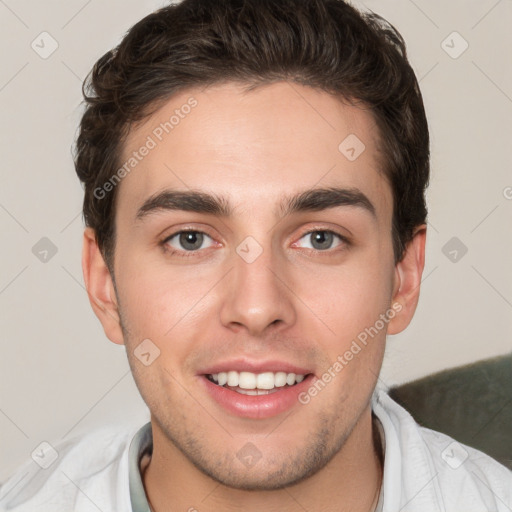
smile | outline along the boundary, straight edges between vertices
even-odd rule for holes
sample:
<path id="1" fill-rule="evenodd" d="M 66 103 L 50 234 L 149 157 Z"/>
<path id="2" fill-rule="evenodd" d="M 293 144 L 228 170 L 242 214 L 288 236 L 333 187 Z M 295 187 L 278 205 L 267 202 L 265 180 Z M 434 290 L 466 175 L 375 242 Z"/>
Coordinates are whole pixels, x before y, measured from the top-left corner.
<path id="1" fill-rule="evenodd" d="M 212 399 L 216 406 L 220 406 L 223 414 L 227 413 L 233 416 L 251 419 L 267 419 L 290 411 L 295 407 L 300 408 L 305 406 L 297 399 L 301 392 L 307 389 L 316 378 L 312 373 L 299 373 L 280 371 L 262 371 L 258 368 L 259 372 L 229 370 L 212 373 L 204 373 L 198 376 L 205 387 L 208 396 Z"/>
<path id="2" fill-rule="evenodd" d="M 218 385 L 232 390 L 238 393 L 253 396 L 263 395 L 275 392 L 280 388 L 291 387 L 303 381 L 306 375 L 282 372 L 272 372 L 254 373 L 245 371 L 239 372 L 232 370 L 230 371 L 207 375 L 208 379 Z"/>

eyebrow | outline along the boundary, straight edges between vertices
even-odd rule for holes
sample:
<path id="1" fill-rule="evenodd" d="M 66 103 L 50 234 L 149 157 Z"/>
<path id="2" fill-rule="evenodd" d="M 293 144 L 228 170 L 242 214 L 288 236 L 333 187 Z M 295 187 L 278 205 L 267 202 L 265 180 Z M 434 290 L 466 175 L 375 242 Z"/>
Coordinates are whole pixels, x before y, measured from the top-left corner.
<path id="1" fill-rule="evenodd" d="M 233 217 L 234 209 L 229 200 L 225 197 L 200 191 L 192 190 L 183 191 L 177 190 L 165 190 L 149 197 L 137 211 L 136 220 L 142 220 L 149 215 L 165 211 L 173 210 L 186 211 L 207 214 L 225 218 Z M 319 211 L 346 206 L 358 207 L 369 213 L 376 219 L 376 210 L 374 205 L 362 191 L 356 188 L 328 187 L 330 188 L 316 188 L 306 190 L 292 196 L 285 196 L 281 201 L 275 214 L 280 217 L 288 216 L 295 213 L 311 211 Z"/>

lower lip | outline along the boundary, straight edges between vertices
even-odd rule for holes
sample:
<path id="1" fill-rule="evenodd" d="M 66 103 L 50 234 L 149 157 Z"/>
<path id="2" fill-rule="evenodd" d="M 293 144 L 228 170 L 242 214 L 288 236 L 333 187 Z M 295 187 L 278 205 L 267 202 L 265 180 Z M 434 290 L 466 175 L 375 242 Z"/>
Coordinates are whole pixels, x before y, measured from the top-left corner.
<path id="1" fill-rule="evenodd" d="M 200 376 L 201 381 L 212 398 L 226 410 L 236 416 L 254 419 L 263 419 L 272 417 L 289 410 L 294 406 L 300 405 L 298 395 L 309 387 L 314 377 L 311 373 L 302 382 L 290 387 L 286 387 L 282 388 L 277 391 L 264 395 L 245 395 L 224 387 L 218 385 L 212 382 L 204 375 Z"/>

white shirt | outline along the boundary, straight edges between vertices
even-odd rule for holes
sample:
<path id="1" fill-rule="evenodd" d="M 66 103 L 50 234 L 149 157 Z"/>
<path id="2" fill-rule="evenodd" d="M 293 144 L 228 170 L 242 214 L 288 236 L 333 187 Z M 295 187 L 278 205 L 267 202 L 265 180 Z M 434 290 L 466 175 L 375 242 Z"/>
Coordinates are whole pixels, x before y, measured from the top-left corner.
<path id="1" fill-rule="evenodd" d="M 383 512 L 512 512 L 512 472 L 485 454 L 455 441 L 446 435 L 419 426 L 408 413 L 382 390 L 376 390 L 372 398 L 372 409 L 383 427 L 385 447 L 384 476 L 380 505 Z M 30 458 L 0 489 L 0 511 L 27 512 L 148 512 L 147 504 L 139 472 L 139 461 L 152 446 L 150 422 L 143 426 L 105 427 L 79 437 L 52 444 L 58 454 L 57 459 L 45 470 Z M 51 462 L 54 453 L 50 450 L 41 452 L 42 466 Z"/>

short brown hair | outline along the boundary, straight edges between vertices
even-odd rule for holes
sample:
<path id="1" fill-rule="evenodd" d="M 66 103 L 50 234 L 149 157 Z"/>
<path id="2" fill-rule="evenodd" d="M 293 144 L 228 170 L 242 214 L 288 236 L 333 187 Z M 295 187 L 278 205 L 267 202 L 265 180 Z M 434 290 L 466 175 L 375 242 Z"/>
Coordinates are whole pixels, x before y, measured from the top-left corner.
<path id="1" fill-rule="evenodd" d="M 178 4 L 169 5 L 147 16 L 132 27 L 119 45 L 98 60 L 82 86 L 86 107 L 81 121 L 75 154 L 75 171 L 85 187 L 83 211 L 86 224 L 95 230 L 99 247 L 112 273 L 115 241 L 115 209 L 117 186 L 104 197 L 98 198 L 94 192 L 113 176 L 118 168 L 123 142 L 133 124 L 149 116 L 173 94 L 188 88 L 231 81 L 245 83 L 251 88 L 277 81 L 286 80 L 320 89 L 351 102 L 358 101 L 372 112 L 380 133 L 383 172 L 390 184 L 393 194 L 392 234 L 395 262 L 401 261 L 406 244 L 412 239 L 414 228 L 426 221 L 427 212 L 425 194 L 429 179 L 429 133 L 421 93 L 414 73 L 408 61 L 404 39 L 391 24 L 373 12 L 360 12 L 342 0 L 184 0 Z"/>

